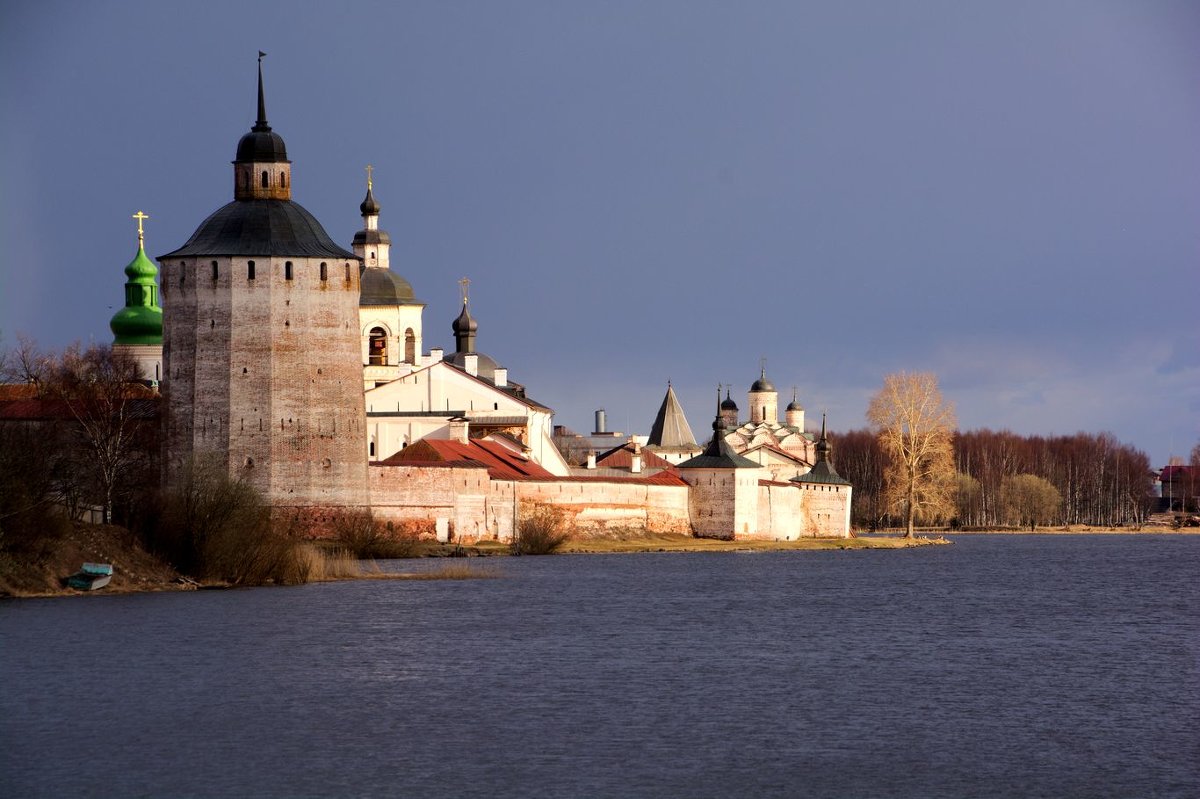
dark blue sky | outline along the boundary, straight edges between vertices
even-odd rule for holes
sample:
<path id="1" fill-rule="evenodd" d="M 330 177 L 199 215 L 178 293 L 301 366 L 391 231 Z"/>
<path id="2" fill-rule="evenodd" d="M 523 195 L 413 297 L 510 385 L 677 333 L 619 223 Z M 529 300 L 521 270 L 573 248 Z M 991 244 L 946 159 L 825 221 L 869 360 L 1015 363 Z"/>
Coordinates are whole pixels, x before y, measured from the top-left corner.
<path id="1" fill-rule="evenodd" d="M 958 408 L 961 428 L 1006 427 L 1021 433 L 1111 432 L 1162 462 L 1200 439 L 1200 242 L 1200 5 L 1187 2 L 640 2 L 203 3 L 8 2 L 0 7 L 0 222 L 5 254 L 0 329 L 5 345 L 23 331 L 45 345 L 110 338 L 106 322 L 122 299 L 122 270 L 137 246 L 132 212 L 145 209 L 150 255 L 169 252 L 232 195 L 231 162 L 237 140 L 254 121 L 255 53 L 264 49 L 269 120 L 288 142 L 296 197 L 345 246 L 360 226 L 365 164 L 372 162 L 394 265 L 426 303 L 425 346 L 451 346 L 459 277 L 470 276 L 480 345 L 572 428 L 589 430 L 593 408 L 606 407 L 612 428 L 645 433 L 671 378 L 699 437 L 709 432 L 715 383 L 732 383 L 740 405 L 764 355 L 769 375 L 788 400 L 793 383 L 813 422 L 827 408 L 833 430 L 863 426 L 866 403 L 888 371 L 932 370 Z"/>

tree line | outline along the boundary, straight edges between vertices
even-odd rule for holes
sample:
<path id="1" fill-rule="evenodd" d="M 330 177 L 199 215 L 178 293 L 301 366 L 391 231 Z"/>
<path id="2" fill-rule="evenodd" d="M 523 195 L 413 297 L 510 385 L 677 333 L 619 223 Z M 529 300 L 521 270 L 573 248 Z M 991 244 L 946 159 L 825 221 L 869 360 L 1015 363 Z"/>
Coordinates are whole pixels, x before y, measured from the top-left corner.
<path id="1" fill-rule="evenodd" d="M 1148 455 L 1135 447 L 1122 443 L 1109 433 L 1039 436 L 986 429 L 952 433 L 947 439 L 949 459 L 944 456 L 934 483 L 945 489 L 943 502 L 918 504 L 914 514 L 916 524 L 972 527 L 1029 526 L 1037 524 L 1113 526 L 1142 524 L 1151 508 L 1152 473 Z M 890 526 L 904 517 L 904 508 L 889 500 L 887 476 L 890 462 L 886 445 L 876 429 L 855 429 L 834 436 L 836 469 L 853 484 L 852 517 L 853 525 L 870 530 Z"/>

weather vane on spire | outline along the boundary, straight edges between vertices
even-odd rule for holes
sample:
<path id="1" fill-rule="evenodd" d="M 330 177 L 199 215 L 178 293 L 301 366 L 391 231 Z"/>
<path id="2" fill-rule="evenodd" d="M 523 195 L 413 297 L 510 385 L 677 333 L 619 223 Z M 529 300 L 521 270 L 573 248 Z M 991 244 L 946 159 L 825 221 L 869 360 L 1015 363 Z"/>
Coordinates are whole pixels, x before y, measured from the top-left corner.
<path id="1" fill-rule="evenodd" d="M 260 50 L 258 52 L 258 62 L 261 64 L 262 59 L 267 55 L 266 53 Z"/>
<path id="2" fill-rule="evenodd" d="M 372 178 L 373 166 L 370 164 L 368 164 L 365 169 L 367 176 L 367 184 L 368 190 L 372 190 Z"/>
<path id="3" fill-rule="evenodd" d="M 139 247 L 144 246 L 144 239 L 143 220 L 150 218 L 150 217 L 140 210 L 131 217 L 137 220 L 138 226 L 138 235 Z"/>
<path id="4" fill-rule="evenodd" d="M 464 307 L 468 305 L 469 297 L 469 287 L 470 281 L 468 277 L 463 277 L 458 282 L 460 286 L 462 297 Z"/>

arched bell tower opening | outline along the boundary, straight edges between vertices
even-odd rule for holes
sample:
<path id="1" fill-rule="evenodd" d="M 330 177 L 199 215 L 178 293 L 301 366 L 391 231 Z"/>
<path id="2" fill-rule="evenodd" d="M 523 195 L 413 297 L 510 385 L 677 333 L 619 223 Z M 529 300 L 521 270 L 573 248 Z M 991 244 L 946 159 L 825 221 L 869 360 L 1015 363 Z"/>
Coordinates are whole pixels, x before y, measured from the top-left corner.
<path id="1" fill-rule="evenodd" d="M 416 337 L 412 328 L 407 328 L 405 334 L 405 340 L 404 359 L 406 363 L 415 364 L 417 355 L 416 348 Z"/>
<path id="2" fill-rule="evenodd" d="M 387 334 L 383 328 L 379 327 L 373 327 L 369 334 L 369 365 L 383 366 L 388 364 L 388 357 Z"/>

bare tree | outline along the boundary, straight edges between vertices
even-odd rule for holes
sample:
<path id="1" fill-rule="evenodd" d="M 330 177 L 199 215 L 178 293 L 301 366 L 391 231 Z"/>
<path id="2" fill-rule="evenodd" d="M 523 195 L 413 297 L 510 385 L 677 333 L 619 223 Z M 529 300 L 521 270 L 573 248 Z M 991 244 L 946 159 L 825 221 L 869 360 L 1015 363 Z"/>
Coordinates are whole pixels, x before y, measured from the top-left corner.
<path id="1" fill-rule="evenodd" d="M 1001 495 L 1008 519 L 1020 525 L 1028 525 L 1032 532 L 1038 523 L 1049 523 L 1060 513 L 1062 498 L 1057 488 L 1046 479 L 1032 474 L 1019 474 L 1004 478 L 1001 487 Z"/>
<path id="2" fill-rule="evenodd" d="M 891 464 L 885 474 L 889 504 L 906 518 L 906 537 L 913 538 L 915 519 L 920 515 L 933 518 L 948 517 L 955 507 L 956 483 L 952 442 L 956 421 L 953 404 L 944 400 L 932 373 L 902 373 L 886 375 L 883 388 L 871 399 L 867 415 Z"/>

